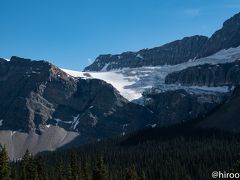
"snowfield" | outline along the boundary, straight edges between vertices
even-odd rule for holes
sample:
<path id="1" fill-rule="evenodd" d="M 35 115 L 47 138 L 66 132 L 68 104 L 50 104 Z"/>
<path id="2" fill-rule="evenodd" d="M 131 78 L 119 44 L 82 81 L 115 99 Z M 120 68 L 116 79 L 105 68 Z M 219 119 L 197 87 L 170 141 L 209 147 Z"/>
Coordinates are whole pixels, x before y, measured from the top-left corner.
<path id="1" fill-rule="evenodd" d="M 141 97 L 141 93 L 138 93 L 135 89 L 127 88 L 125 87 L 132 85 L 136 83 L 137 79 L 135 79 L 129 80 L 133 77 L 127 77 L 120 71 L 99 72 L 84 72 L 62 69 L 64 71 L 70 75 L 74 77 L 91 78 L 100 79 L 105 81 L 113 86 L 119 91 L 122 96 L 129 100 L 132 100 L 137 99 Z M 92 77 L 88 77 L 88 73 L 90 76 Z"/>
<path id="2" fill-rule="evenodd" d="M 165 77 L 170 73 L 182 70 L 191 67 L 199 65 L 208 64 L 216 65 L 217 64 L 222 64 L 237 61 L 235 60 L 240 60 L 240 46 L 236 48 L 231 48 L 226 50 L 222 50 L 215 54 L 208 57 L 198 59 L 190 60 L 187 62 L 175 65 L 167 65 L 151 67 L 127 68 L 120 69 L 109 71 L 105 71 L 106 67 L 100 72 L 84 72 L 62 69 L 64 71 L 73 77 L 90 78 L 100 79 L 105 81 L 111 84 L 119 91 L 122 96 L 131 101 L 138 99 L 142 97 L 142 93 L 148 89 L 154 88 L 158 88 L 160 92 L 171 90 L 184 89 L 193 93 L 224 93 L 230 91 L 229 87 L 217 87 L 195 86 L 182 86 L 178 84 L 171 84 L 169 85 L 165 84 Z"/>

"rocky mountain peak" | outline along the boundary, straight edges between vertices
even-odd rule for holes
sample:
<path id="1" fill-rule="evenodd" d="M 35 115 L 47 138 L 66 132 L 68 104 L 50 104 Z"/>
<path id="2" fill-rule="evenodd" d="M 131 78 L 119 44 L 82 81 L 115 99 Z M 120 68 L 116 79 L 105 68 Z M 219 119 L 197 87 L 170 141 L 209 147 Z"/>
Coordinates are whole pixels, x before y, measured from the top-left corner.
<path id="1" fill-rule="evenodd" d="M 207 42 L 205 46 L 204 45 L 204 50 L 202 54 L 202 57 L 208 56 L 213 54 L 223 49 L 227 49 L 232 47 L 236 47 L 240 45 L 240 13 L 238 13 L 223 23 L 223 27 L 219 30 L 215 32 Z"/>
<path id="2" fill-rule="evenodd" d="M 94 63 L 84 69 L 84 71 L 106 71 L 114 69 L 120 69 L 126 67 L 132 68 L 144 66 L 154 66 L 168 64 L 176 64 L 181 63 L 200 56 L 199 51 L 200 53 L 208 38 L 209 37 L 202 36 L 196 35 L 198 36 L 186 37 L 181 40 L 177 40 L 173 42 L 166 44 L 162 46 L 149 49 L 143 49 L 137 52 L 125 52 L 121 54 L 115 55 L 108 54 L 106 55 L 101 55 L 96 59 Z"/>
<path id="3" fill-rule="evenodd" d="M 240 25 L 240 12 L 234 15 L 234 16 L 227 20 L 223 23 L 223 27 L 227 27 L 232 26 Z"/>
<path id="4" fill-rule="evenodd" d="M 223 27 L 219 30 L 214 33 L 210 38 L 203 36 L 198 35 L 184 38 L 180 40 L 174 41 L 161 46 L 150 49 L 144 49 L 137 52 L 126 52 L 121 54 L 115 55 L 108 54 L 106 55 L 101 55 L 89 66 L 84 69 L 84 71 L 108 71 L 116 69 L 129 68 L 133 68 L 145 66 L 156 66 L 168 64 L 169 65 L 173 65 L 189 61 L 189 60 L 198 58 L 202 57 L 206 57 L 215 53 L 223 49 L 228 49 L 232 47 L 236 47 L 240 45 L 240 12 L 223 23 Z"/>
<path id="5" fill-rule="evenodd" d="M 21 58 L 14 56 L 8 61 L 4 61 L 0 66 L 0 86 L 1 90 L 0 95 L 0 118 L 3 122 L 3 124 L 0 128 L 5 129 L 28 131 L 33 130 L 41 125 L 46 123 L 47 119 L 51 117 L 51 113 L 53 109 L 52 105 L 43 97 L 49 84 L 50 85 L 57 81 L 60 84 L 64 82 L 64 85 L 68 87 L 73 86 L 73 79 L 68 78 L 68 81 L 66 81 L 67 74 L 63 72 L 59 69 L 51 64 L 45 61 L 33 61 L 29 59 Z"/>

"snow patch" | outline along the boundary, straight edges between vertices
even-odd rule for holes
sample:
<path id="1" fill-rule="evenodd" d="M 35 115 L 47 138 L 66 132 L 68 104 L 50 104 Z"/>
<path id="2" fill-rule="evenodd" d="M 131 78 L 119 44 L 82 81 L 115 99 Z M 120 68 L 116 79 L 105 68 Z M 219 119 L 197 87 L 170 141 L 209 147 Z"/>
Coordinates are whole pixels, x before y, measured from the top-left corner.
<path id="1" fill-rule="evenodd" d="M 11 131 L 11 136 L 13 136 L 16 132 L 17 131 Z"/>
<path id="2" fill-rule="evenodd" d="M 77 116 L 73 116 L 73 120 L 71 128 L 75 130 L 76 130 L 76 128 L 79 123 L 79 115 L 80 117 L 79 113 Z"/>
<path id="3" fill-rule="evenodd" d="M 1 118 L 0 122 L 0 126 L 4 125 L 3 124 L 3 120 Z"/>
<path id="4" fill-rule="evenodd" d="M 4 58 L 2 59 L 5 59 L 6 61 L 10 61 L 10 59 Z"/>
<path id="5" fill-rule="evenodd" d="M 142 55 L 138 54 L 137 53 L 136 57 L 142 59 L 144 59 Z"/>
<path id="6" fill-rule="evenodd" d="M 151 127 L 154 128 L 158 125 L 156 124 L 152 124 Z"/>
<path id="7" fill-rule="evenodd" d="M 158 125 L 156 124 L 149 124 L 145 126 L 148 127 L 154 128 Z"/>
<path id="8" fill-rule="evenodd" d="M 107 69 L 110 64 L 108 63 L 106 64 L 105 64 L 103 68 L 102 67 L 101 71 L 107 71 Z"/>
<path id="9" fill-rule="evenodd" d="M 67 124 L 71 124 L 73 122 L 71 121 L 64 121 L 60 119 L 55 118 L 54 120 L 56 121 L 56 126 L 58 126 L 59 122 Z"/>

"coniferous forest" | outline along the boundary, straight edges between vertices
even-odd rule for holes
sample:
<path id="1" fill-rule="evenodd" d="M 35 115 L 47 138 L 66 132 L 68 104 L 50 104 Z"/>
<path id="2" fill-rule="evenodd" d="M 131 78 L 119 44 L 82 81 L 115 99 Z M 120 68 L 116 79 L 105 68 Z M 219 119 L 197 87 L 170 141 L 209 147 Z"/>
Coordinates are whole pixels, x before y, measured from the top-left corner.
<path id="1" fill-rule="evenodd" d="M 147 129 L 124 136 L 114 138 L 91 144 L 69 149 L 63 149 L 53 152 L 44 152 L 33 156 L 27 151 L 22 159 L 18 161 L 10 162 L 7 156 L 6 149 L 3 147 L 0 154 L 0 179 L 7 180 L 74 180 L 145 180 L 151 180 L 194 179 L 198 180 L 207 179 L 211 179 L 211 173 L 214 171 L 225 171 L 236 172 L 240 170 L 240 136 L 236 134 L 232 134 L 214 130 L 207 130 L 192 128 L 180 125 L 180 126 L 165 128 L 155 128 Z"/>

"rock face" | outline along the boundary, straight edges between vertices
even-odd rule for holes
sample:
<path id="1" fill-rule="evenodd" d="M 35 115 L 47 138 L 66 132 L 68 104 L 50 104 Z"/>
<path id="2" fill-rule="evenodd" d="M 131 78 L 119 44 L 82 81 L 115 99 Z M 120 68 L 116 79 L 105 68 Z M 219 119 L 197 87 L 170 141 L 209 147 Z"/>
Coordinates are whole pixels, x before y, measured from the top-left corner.
<path id="1" fill-rule="evenodd" d="M 114 69 L 120 69 L 126 67 L 132 68 L 146 66 L 154 66 L 168 64 L 177 64 L 199 57 L 201 51 L 208 38 L 204 36 L 194 36 L 190 37 L 186 37 L 181 40 L 179 40 L 166 44 L 162 46 L 150 49 L 144 49 L 137 52 L 126 52 L 119 55 L 101 55 L 96 59 L 94 63 L 87 67 L 86 67 L 84 71 L 99 71 L 104 70 L 106 71 Z"/>
<path id="2" fill-rule="evenodd" d="M 1 58 L 0 57 L 0 62 L 2 62 L 7 61 L 5 59 Z"/>
<path id="3" fill-rule="evenodd" d="M 240 87 L 238 86 L 237 86 L 234 91 L 230 99 L 224 104 L 216 111 L 207 117 L 197 125 L 198 127 L 207 128 L 212 128 L 219 129 L 232 132 L 236 132 L 239 133 L 240 131 L 240 120 L 239 116 L 240 106 Z"/>
<path id="4" fill-rule="evenodd" d="M 235 62 L 223 64 L 212 65 L 208 64 L 191 67 L 188 68 L 181 71 L 172 73 L 166 76 L 165 83 L 170 84 L 180 84 L 185 85 L 212 86 L 231 86 L 240 84 L 240 61 L 235 61 Z"/>
<path id="5" fill-rule="evenodd" d="M 55 126 L 63 128 L 67 131 L 74 131 L 81 135 L 81 141 L 84 142 L 101 138 L 119 135 L 124 132 L 129 132 L 144 127 L 147 123 L 152 121 L 153 115 L 147 108 L 129 102 L 120 95 L 118 91 L 114 89 L 111 85 L 103 81 L 95 79 L 84 79 L 74 78 L 70 76 L 56 67 L 49 63 L 44 61 L 33 61 L 16 57 L 12 57 L 10 61 L 0 60 L 0 130 L 8 130 L 28 133 L 33 132 L 39 135 L 43 134 L 48 127 Z"/>
<path id="6" fill-rule="evenodd" d="M 127 52 L 117 55 L 110 55 L 112 54 L 105 55 L 101 55 L 97 57 L 93 64 L 85 68 L 85 71 L 107 71 L 115 69 L 128 68 L 132 68 L 145 66 L 149 66 L 166 65 L 164 64 L 172 65 L 181 63 L 193 59 L 201 57 L 206 57 L 215 53 L 223 49 L 227 49 L 232 47 L 236 47 L 240 45 L 240 13 L 236 14 L 236 15 L 224 22 L 223 27 L 219 30 L 214 33 L 210 38 L 203 36 L 196 36 L 188 37 L 166 44 L 162 46 L 150 49 L 144 49 L 137 52 Z"/>
<path id="7" fill-rule="evenodd" d="M 215 32 L 207 42 L 203 49 L 202 56 L 203 57 L 205 57 L 213 54 L 217 52 L 222 49 L 227 49 L 231 47 L 236 47 L 240 45 L 240 13 L 238 13 L 223 23 L 223 27 L 219 30 Z"/>
<path id="8" fill-rule="evenodd" d="M 2 61 L 0 65 L 0 119 L 2 120 L 2 124 L 1 129 L 6 129 L 28 131 L 32 129 L 37 128 L 41 125 L 46 124 L 51 115 L 55 108 L 45 99 L 42 96 L 47 83 L 52 82 L 53 79 L 58 79 L 57 73 L 61 74 L 61 71 L 57 72 L 55 67 L 48 63 L 43 61 L 32 61 L 26 59 L 24 60 L 16 57 L 12 57 L 10 61 Z M 56 73 L 52 72 L 56 71 Z"/>
<path id="9" fill-rule="evenodd" d="M 184 122 L 195 118 L 199 116 L 207 113 L 220 104 L 226 100 L 226 96 L 209 94 L 201 94 L 197 95 L 191 94 L 182 89 L 174 91 L 168 91 L 161 93 L 153 93 L 155 92 L 145 94 L 145 106 L 154 112 L 157 116 L 157 124 L 160 126 L 167 126 Z"/>

